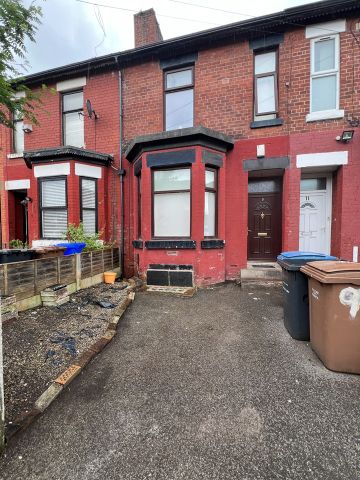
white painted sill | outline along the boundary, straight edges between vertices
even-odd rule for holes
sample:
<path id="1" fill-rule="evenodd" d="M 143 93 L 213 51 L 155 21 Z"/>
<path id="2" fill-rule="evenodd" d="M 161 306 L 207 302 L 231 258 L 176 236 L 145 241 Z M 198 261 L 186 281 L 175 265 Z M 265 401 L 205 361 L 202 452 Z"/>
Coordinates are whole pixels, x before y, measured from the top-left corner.
<path id="1" fill-rule="evenodd" d="M 312 122 L 322 120 L 326 120 L 342 118 L 344 117 L 344 110 L 339 110 L 335 109 L 337 110 L 331 110 L 315 112 L 311 113 L 306 116 L 306 122 Z"/>
<path id="2" fill-rule="evenodd" d="M 23 158 L 23 153 L 10 153 L 12 154 L 8 154 L 7 157 L 9 159 Z"/>

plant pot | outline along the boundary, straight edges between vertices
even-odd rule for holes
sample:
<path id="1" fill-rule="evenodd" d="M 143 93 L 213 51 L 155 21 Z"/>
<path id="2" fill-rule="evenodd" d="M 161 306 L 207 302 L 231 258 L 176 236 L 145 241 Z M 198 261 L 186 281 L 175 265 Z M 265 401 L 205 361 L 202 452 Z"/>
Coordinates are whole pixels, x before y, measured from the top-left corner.
<path id="1" fill-rule="evenodd" d="M 114 283 L 116 278 L 116 274 L 115 272 L 107 271 L 108 272 L 104 272 L 104 282 L 108 284 L 112 284 Z"/>

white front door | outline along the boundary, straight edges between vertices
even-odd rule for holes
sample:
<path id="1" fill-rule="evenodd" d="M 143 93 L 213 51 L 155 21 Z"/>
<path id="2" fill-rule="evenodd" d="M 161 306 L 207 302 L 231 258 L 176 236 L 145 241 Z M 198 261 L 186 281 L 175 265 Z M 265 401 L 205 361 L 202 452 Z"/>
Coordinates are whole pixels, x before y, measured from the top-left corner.
<path id="1" fill-rule="evenodd" d="M 302 180 L 302 185 L 300 199 L 300 231 L 299 250 L 319 253 L 330 254 L 330 225 L 331 199 L 329 189 L 329 181 L 325 178 L 307 178 Z"/>

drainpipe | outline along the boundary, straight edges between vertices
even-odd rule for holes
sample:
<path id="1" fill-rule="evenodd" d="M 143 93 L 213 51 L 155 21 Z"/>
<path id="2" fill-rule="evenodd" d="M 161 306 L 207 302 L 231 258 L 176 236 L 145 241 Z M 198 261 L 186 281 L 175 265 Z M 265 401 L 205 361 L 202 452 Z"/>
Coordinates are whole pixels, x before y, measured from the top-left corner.
<path id="1" fill-rule="evenodd" d="M 120 226 L 119 230 L 120 238 L 119 253 L 121 269 L 121 276 L 124 277 L 124 260 L 125 238 L 125 234 L 124 230 L 125 220 L 124 197 L 124 181 L 125 171 L 123 167 L 122 151 L 123 147 L 123 90 L 122 92 L 123 75 L 119 61 L 118 55 L 115 59 L 118 64 L 118 78 L 119 100 L 119 155 L 120 161 L 118 174 L 120 179 Z"/>

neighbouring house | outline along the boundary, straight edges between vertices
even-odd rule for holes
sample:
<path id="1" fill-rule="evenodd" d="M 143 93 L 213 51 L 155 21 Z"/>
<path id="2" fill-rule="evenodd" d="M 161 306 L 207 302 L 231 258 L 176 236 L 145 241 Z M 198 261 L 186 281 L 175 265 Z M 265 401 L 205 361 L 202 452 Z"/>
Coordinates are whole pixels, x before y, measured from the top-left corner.
<path id="1" fill-rule="evenodd" d="M 356 0 L 327 0 L 284 10 L 280 12 L 164 41 L 153 9 L 135 15 L 135 48 L 27 76 L 24 82 L 35 90 L 44 83 L 52 88 L 45 95 L 39 115 L 40 126 L 27 125 L 26 119 L 15 118 L 14 133 L 1 129 L 3 189 L 1 199 L 2 241 L 5 247 L 11 238 L 27 238 L 31 244 L 56 241 L 69 223 L 83 221 L 87 232 L 101 231 L 104 239 L 120 243 L 125 274 L 147 275 L 154 283 L 179 285 L 194 281 L 198 286 L 236 279 L 248 261 L 273 261 L 281 251 L 302 249 L 333 254 L 348 260 L 356 258 L 360 236 L 360 4 Z"/>

